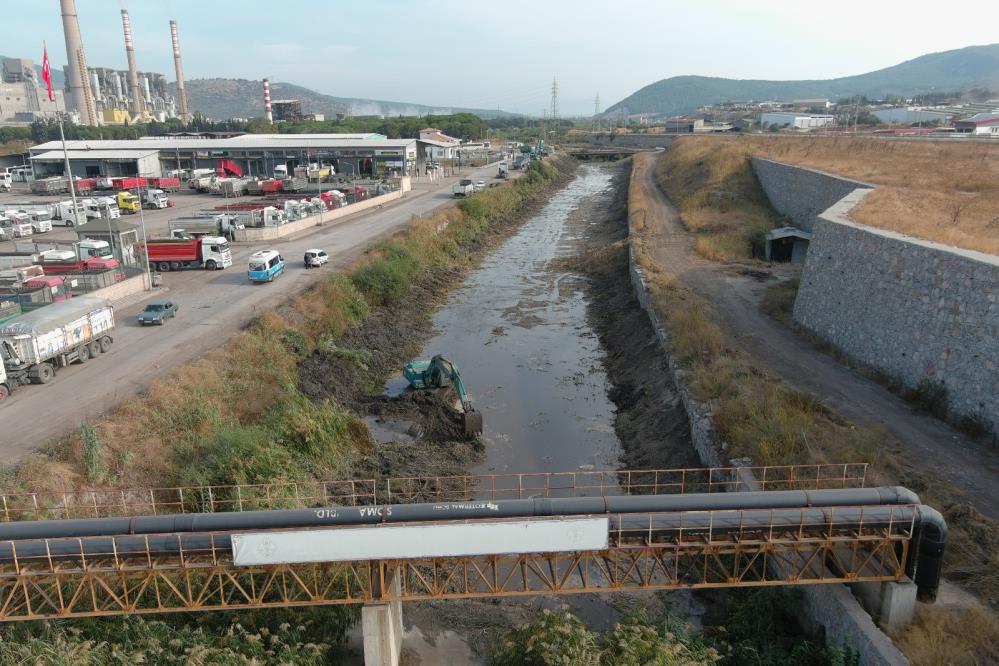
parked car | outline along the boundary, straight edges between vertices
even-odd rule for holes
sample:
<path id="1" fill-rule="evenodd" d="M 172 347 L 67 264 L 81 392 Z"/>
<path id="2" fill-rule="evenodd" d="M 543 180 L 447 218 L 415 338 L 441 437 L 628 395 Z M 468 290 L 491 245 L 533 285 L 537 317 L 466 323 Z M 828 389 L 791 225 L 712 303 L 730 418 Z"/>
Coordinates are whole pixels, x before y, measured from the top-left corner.
<path id="1" fill-rule="evenodd" d="M 328 263 L 329 258 L 326 252 L 320 249 L 313 248 L 305 251 L 304 258 L 304 264 L 306 269 L 312 268 L 316 268 Z"/>
<path id="2" fill-rule="evenodd" d="M 145 308 L 138 318 L 139 323 L 143 326 L 150 324 L 163 325 L 166 319 L 171 318 L 176 316 L 179 307 L 171 301 L 163 300 L 156 300 L 147 304 Z"/>
<path id="3" fill-rule="evenodd" d="M 477 192 L 483 191 L 486 187 L 485 181 L 483 180 L 479 180 L 475 182 L 474 187 L 474 191 Z"/>

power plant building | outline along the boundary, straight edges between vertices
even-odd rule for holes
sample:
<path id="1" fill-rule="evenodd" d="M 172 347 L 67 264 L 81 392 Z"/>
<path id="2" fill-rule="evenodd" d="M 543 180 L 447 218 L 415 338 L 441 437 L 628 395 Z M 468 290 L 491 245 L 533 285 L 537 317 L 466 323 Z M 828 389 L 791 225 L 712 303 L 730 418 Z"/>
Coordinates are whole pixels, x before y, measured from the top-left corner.
<path id="1" fill-rule="evenodd" d="M 66 111 L 64 93 L 60 90 L 54 90 L 54 101 L 49 101 L 45 85 L 40 80 L 33 60 L 24 58 L 3 58 L 0 64 L 0 123 L 7 125 L 28 124 L 38 119 L 54 118 L 57 113 Z"/>
<path id="2" fill-rule="evenodd" d="M 131 119 L 132 99 L 131 101 L 128 71 L 102 67 L 89 67 L 88 71 L 90 78 L 90 85 L 101 120 L 107 124 L 121 124 L 122 118 Z M 152 117 L 160 121 L 177 116 L 176 102 L 170 91 L 165 75 L 157 73 L 138 71 L 139 92 L 146 110 Z"/>

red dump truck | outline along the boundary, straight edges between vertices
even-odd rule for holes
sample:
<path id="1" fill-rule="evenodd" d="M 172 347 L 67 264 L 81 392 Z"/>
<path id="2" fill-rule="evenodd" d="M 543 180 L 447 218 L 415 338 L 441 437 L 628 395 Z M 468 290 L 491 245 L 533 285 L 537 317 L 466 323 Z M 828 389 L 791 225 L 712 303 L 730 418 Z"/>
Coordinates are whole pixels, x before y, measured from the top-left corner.
<path id="1" fill-rule="evenodd" d="M 150 188 L 160 189 L 169 192 L 178 191 L 181 186 L 181 182 L 179 178 L 173 177 L 153 177 L 146 179 Z"/>
<path id="2" fill-rule="evenodd" d="M 162 272 L 190 267 L 204 268 L 210 270 L 224 269 L 232 265 L 232 254 L 226 239 L 218 236 L 205 236 L 196 238 L 157 238 L 148 240 L 148 257 L 150 265 Z M 142 250 L 142 243 L 137 245 Z"/>
<path id="3" fill-rule="evenodd" d="M 135 190 L 145 188 L 147 187 L 147 179 L 144 177 L 120 177 L 111 179 L 112 189 L 116 189 L 120 191 L 127 190 Z"/>

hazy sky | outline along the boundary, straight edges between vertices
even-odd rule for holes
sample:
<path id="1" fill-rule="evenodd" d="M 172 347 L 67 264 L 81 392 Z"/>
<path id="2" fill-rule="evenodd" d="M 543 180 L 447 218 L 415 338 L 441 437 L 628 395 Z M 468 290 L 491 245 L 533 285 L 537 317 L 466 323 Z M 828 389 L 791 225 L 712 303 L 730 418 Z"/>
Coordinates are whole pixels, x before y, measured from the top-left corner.
<path id="1" fill-rule="evenodd" d="M 552 75 L 559 77 L 561 113 L 590 115 L 598 92 L 603 109 L 645 85 L 670 76 L 688 74 L 742 78 L 824 78 L 849 75 L 885 67 L 926 53 L 998 41 L 999 1 L 967 0 L 949 5 L 841 0 L 825 3 L 805 3 L 793 0 L 699 0 L 691 3 L 660 0 L 361 0 L 357 2 L 282 0 L 76 0 L 89 65 L 126 68 L 119 9 L 129 8 L 140 70 L 161 72 L 174 79 L 168 20 L 178 20 L 186 77 L 264 78 L 300 84 L 327 94 L 429 104 L 492 108 L 538 114 L 549 104 Z M 58 0 L 3 0 L 1 54 L 41 61 L 42 41 L 46 39 L 54 69 L 66 63 Z"/>

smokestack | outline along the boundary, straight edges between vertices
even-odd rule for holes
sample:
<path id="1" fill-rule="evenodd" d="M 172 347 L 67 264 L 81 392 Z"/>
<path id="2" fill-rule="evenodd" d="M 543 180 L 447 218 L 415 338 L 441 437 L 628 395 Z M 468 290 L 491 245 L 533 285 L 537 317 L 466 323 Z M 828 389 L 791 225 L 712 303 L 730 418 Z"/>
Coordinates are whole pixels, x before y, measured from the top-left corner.
<path id="1" fill-rule="evenodd" d="M 96 101 L 103 101 L 102 90 L 101 90 L 99 77 L 97 72 L 93 71 L 91 74 L 91 85 L 94 97 Z"/>
<path id="2" fill-rule="evenodd" d="M 269 79 L 264 79 L 263 82 L 265 117 L 268 122 L 273 122 L 273 118 L 271 100 Z"/>
<path id="3" fill-rule="evenodd" d="M 151 105 L 152 101 L 151 91 L 150 86 L 150 79 L 148 75 L 144 75 L 142 78 L 142 83 L 144 94 L 144 98 L 147 105 Z"/>
<path id="4" fill-rule="evenodd" d="M 98 125 L 95 105 L 89 102 L 85 93 L 88 73 L 80 69 L 81 54 L 83 53 L 83 46 L 75 3 L 75 0 L 60 0 L 67 57 L 67 66 L 69 77 L 70 98 L 73 109 L 79 113 L 81 124 Z"/>
<path id="5" fill-rule="evenodd" d="M 129 94 L 130 98 L 129 111 L 134 116 L 138 116 L 142 114 L 144 110 L 143 95 L 139 82 L 135 58 L 135 54 L 129 17 L 127 9 L 122 9 L 121 14 L 125 41 L 127 60 L 129 75 Z"/>
<path id="6" fill-rule="evenodd" d="M 273 122 L 269 79 L 263 79 L 264 106 L 265 108 L 265 117 L 268 122 Z"/>
<path id="7" fill-rule="evenodd" d="M 181 56 L 177 26 L 176 20 L 170 20 L 170 26 L 175 66 L 175 70 L 177 82 L 178 96 L 179 114 L 181 122 L 186 125 L 190 121 Z"/>

